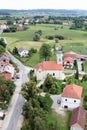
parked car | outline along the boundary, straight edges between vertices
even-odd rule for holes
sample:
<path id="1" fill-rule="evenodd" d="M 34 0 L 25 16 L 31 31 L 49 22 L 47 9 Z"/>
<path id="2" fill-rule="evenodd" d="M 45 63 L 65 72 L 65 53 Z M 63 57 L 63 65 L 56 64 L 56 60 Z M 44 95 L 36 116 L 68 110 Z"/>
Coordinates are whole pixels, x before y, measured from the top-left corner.
<path id="1" fill-rule="evenodd" d="M 61 100 L 59 98 L 57 101 L 58 104 L 61 104 Z"/>
<path id="2" fill-rule="evenodd" d="M 20 75 L 18 74 L 16 74 L 16 79 L 20 79 Z"/>

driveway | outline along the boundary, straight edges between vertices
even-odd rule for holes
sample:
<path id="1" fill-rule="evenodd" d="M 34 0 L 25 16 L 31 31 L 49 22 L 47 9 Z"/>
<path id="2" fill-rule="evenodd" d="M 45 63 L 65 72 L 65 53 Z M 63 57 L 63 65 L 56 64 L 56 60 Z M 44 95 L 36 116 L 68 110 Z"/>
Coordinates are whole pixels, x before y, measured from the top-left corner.
<path id="1" fill-rule="evenodd" d="M 53 109 L 59 114 L 63 116 L 65 116 L 65 112 L 63 108 L 61 107 L 61 103 L 58 103 L 58 101 L 61 101 L 61 95 L 53 95 L 49 96 L 51 97 L 53 101 L 52 108 Z"/>
<path id="2" fill-rule="evenodd" d="M 61 94 L 59 95 L 54 95 L 50 94 L 51 99 L 53 100 L 53 104 L 52 104 L 51 108 L 55 110 L 53 111 L 55 111 L 59 114 L 63 116 L 65 116 L 65 114 L 66 114 L 64 110 L 61 106 L 61 102 L 59 105 L 58 102 L 59 101 L 61 101 Z M 43 92 L 39 94 L 42 96 L 45 96 L 46 93 Z"/>

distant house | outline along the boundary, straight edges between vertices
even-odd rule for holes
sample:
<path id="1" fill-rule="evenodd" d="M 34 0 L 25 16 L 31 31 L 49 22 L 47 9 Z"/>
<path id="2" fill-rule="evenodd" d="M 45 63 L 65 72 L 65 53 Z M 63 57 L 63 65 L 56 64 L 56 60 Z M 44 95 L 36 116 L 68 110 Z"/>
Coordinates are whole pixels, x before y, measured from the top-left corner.
<path id="1" fill-rule="evenodd" d="M 65 58 L 66 57 L 70 57 L 74 59 L 75 60 L 79 59 L 79 60 L 83 59 L 83 56 L 72 51 L 68 52 L 65 52 L 63 56 Z"/>
<path id="2" fill-rule="evenodd" d="M 17 31 L 22 31 L 24 28 L 22 24 L 18 24 L 17 27 Z"/>
<path id="3" fill-rule="evenodd" d="M 37 76 L 37 80 L 41 80 L 46 78 L 47 74 L 49 74 L 58 79 L 62 80 L 66 77 L 65 76 L 63 72 L 62 57 L 63 56 L 62 53 L 58 53 L 60 54 L 57 54 L 57 61 L 44 61 L 38 64 L 34 67 L 35 73 L 36 78 Z"/>
<path id="4" fill-rule="evenodd" d="M 79 106 L 81 106 L 82 100 L 82 92 L 83 88 L 82 87 L 75 84 L 69 84 L 71 85 L 66 85 L 64 89 L 63 88 L 63 92 L 61 98 L 61 106 L 64 108 L 73 109 Z"/>
<path id="5" fill-rule="evenodd" d="M 19 48 L 18 51 L 18 55 L 19 53 L 20 57 L 26 57 L 28 55 L 29 51 L 23 48 Z"/>
<path id="6" fill-rule="evenodd" d="M 4 24 L 0 24 L 0 30 L 4 31 L 2 30 L 7 29 L 9 28 L 7 24 L 6 26 L 5 22 Z"/>
<path id="7" fill-rule="evenodd" d="M 64 68 L 73 68 L 74 64 L 74 59 L 70 57 L 65 57 L 63 61 L 63 64 Z"/>
<path id="8" fill-rule="evenodd" d="M 73 110 L 70 122 L 70 130 L 85 130 L 85 126 L 86 116 L 86 112 L 82 107 L 78 107 Z"/>

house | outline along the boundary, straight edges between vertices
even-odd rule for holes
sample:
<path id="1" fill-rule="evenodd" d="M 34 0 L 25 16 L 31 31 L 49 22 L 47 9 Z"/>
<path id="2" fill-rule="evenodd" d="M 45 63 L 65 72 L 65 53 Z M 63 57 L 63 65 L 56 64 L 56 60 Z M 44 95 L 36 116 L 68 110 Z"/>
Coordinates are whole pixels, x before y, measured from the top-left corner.
<path id="1" fill-rule="evenodd" d="M 1 58 L 0 56 L 0 61 L 7 62 L 11 61 L 10 60 L 10 58 L 8 54 L 6 53 L 2 53 Z"/>
<path id="2" fill-rule="evenodd" d="M 61 104 L 62 108 L 74 109 L 75 108 L 79 106 L 81 106 L 82 102 L 82 92 L 83 88 L 82 87 L 75 84 L 69 84 L 71 85 L 66 85 L 64 89 L 63 88 L 63 92 L 61 96 Z"/>
<path id="3" fill-rule="evenodd" d="M 6 26 L 5 22 L 4 24 L 0 24 L 0 30 L 4 31 L 2 30 L 7 29 L 9 28 L 7 24 Z"/>
<path id="4" fill-rule="evenodd" d="M 2 72 L 1 74 L 0 72 L 0 76 L 1 76 L 6 80 L 12 80 L 12 78 L 11 73 L 7 72 Z"/>
<path id="5" fill-rule="evenodd" d="M 13 66 L 11 66 L 13 65 L 8 62 L 6 62 L 0 61 L 0 71 L 1 73 L 6 72 L 10 73 L 12 78 L 13 76 L 14 78 L 14 75 L 15 71 Z"/>
<path id="6" fill-rule="evenodd" d="M 68 52 L 65 52 L 63 56 L 65 57 L 63 58 L 68 57 L 70 57 L 74 59 L 74 60 L 78 60 L 76 59 L 81 60 L 83 59 L 83 56 L 72 51 Z"/>
<path id="7" fill-rule="evenodd" d="M 22 24 L 18 24 L 17 27 L 17 31 L 22 31 L 24 28 Z"/>
<path id="8" fill-rule="evenodd" d="M 57 54 L 57 61 L 44 61 L 38 64 L 34 67 L 35 73 L 36 78 L 37 76 L 37 80 L 41 80 L 46 78 L 47 74 L 49 74 L 58 79 L 62 80 L 66 77 L 65 76 L 63 72 L 62 55 L 63 56 L 61 52 Z"/>
<path id="9" fill-rule="evenodd" d="M 74 59 L 70 57 L 65 57 L 63 61 L 63 64 L 64 68 L 73 68 L 74 64 Z"/>
<path id="10" fill-rule="evenodd" d="M 86 116 L 86 112 L 82 107 L 78 107 L 73 110 L 70 122 L 70 130 L 85 130 L 85 124 Z"/>
<path id="11" fill-rule="evenodd" d="M 18 51 L 18 55 L 19 53 L 20 57 L 26 57 L 28 55 L 29 51 L 23 48 L 19 48 Z"/>

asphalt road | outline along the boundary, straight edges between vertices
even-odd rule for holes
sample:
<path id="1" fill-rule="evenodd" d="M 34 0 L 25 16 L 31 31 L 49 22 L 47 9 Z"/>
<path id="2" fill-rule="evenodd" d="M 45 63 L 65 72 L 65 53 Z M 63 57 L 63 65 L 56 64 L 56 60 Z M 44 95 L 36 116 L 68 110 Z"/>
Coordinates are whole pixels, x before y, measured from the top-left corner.
<path id="1" fill-rule="evenodd" d="M 20 73 L 20 79 L 17 79 L 17 81 L 15 81 L 16 87 L 16 89 L 13 96 L 10 104 L 6 115 L 2 125 L 2 129 L 0 130 L 16 130 L 17 128 L 17 126 L 18 120 L 21 114 L 23 105 L 24 105 L 25 100 L 24 99 L 21 95 L 20 93 L 21 89 L 22 82 L 23 83 L 24 83 L 28 81 L 29 80 L 28 78 L 28 74 L 29 72 L 32 68 L 27 67 L 23 65 L 20 61 L 15 58 L 10 54 L 9 54 L 11 58 L 18 66 L 20 70 L 19 75 Z"/>

